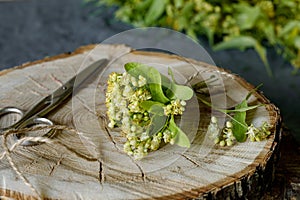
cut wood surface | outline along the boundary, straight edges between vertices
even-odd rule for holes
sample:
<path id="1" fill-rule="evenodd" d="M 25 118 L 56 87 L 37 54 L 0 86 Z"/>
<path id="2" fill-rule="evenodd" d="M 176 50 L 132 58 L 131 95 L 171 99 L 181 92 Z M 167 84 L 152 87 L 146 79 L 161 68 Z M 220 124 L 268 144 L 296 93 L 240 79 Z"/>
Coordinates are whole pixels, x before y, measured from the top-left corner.
<path id="1" fill-rule="evenodd" d="M 137 161 L 123 152 L 123 144 L 125 140 L 117 129 L 109 129 L 107 125 L 105 99 L 106 81 L 109 74 L 114 71 L 123 72 L 123 65 L 128 62 L 141 62 L 155 67 L 162 73 L 167 74 L 168 66 L 173 69 L 176 80 L 182 84 L 192 84 L 209 79 L 212 75 L 216 77 L 216 82 L 208 88 L 208 99 L 218 108 L 231 108 L 241 102 L 253 87 L 241 78 L 214 66 L 187 58 L 161 53 L 137 51 L 123 45 L 90 45 L 81 48 L 70 54 L 65 54 L 30 63 L 8 70 L 0 72 L 0 108 L 8 106 L 15 106 L 24 110 L 28 109 L 43 97 L 49 94 L 81 70 L 93 62 L 102 58 L 107 58 L 111 60 L 111 64 L 103 69 L 96 77 L 88 82 L 68 101 L 49 115 L 49 119 L 60 125 L 64 125 L 78 130 L 79 134 L 68 131 L 62 131 L 52 140 L 61 141 L 65 146 L 56 143 L 39 145 L 30 147 L 18 147 L 11 155 L 13 160 L 22 173 L 43 198 L 52 199 L 212 199 L 235 199 L 242 198 L 255 199 L 262 196 L 265 190 L 271 182 L 280 139 L 281 124 L 279 112 L 276 107 L 272 104 L 259 92 L 254 92 L 249 100 L 249 104 L 265 104 L 248 112 L 248 121 L 258 126 L 267 121 L 272 127 L 272 134 L 267 140 L 259 142 L 252 142 L 248 141 L 229 147 L 217 147 L 206 133 L 212 112 L 208 107 L 197 101 L 196 96 L 188 102 L 184 115 L 178 122 L 180 126 L 188 135 L 191 141 L 191 148 L 186 149 L 173 145 L 167 145 L 155 152 L 151 153 L 144 159 Z M 35 199 L 34 193 L 18 176 L 5 158 L 0 161 L 0 196 L 4 196 L 19 199 Z M 17 120 L 18 116 L 11 115 L 2 117 L 0 122 L 2 127 Z M 220 126 L 224 121 L 223 116 L 217 113 L 213 113 L 220 118 Z M 15 140 L 11 139 L 8 143 L 12 144 Z M 0 152 L 4 152 L 1 145 Z"/>

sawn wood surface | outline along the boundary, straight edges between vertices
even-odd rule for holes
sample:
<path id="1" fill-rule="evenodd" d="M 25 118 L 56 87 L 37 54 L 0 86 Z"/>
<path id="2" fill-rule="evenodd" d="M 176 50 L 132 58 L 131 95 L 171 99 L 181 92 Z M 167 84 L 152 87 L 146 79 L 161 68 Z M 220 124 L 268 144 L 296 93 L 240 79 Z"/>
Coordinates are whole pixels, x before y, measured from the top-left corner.
<path id="1" fill-rule="evenodd" d="M 123 145 L 124 139 L 116 128 L 112 130 L 107 127 L 105 100 L 106 81 L 108 74 L 114 71 L 123 72 L 123 65 L 128 62 L 141 62 L 155 67 L 162 73 L 167 74 L 168 67 L 172 68 L 179 83 L 184 84 L 189 80 L 188 84 L 192 84 L 200 81 L 207 80 L 213 75 L 218 79 L 207 91 L 207 98 L 218 108 L 231 108 L 241 102 L 254 87 L 241 78 L 214 66 L 190 59 L 168 54 L 152 52 L 136 51 L 124 45 L 90 45 L 78 49 L 73 53 L 65 54 L 26 64 L 15 68 L 0 72 L 0 108 L 7 106 L 14 106 L 27 110 L 40 99 L 49 94 L 89 64 L 102 58 L 107 58 L 111 60 L 111 64 L 103 69 L 94 79 L 89 81 L 71 99 L 47 116 L 57 124 L 69 126 L 78 130 L 79 134 L 63 131 L 57 134 L 54 139 L 63 142 L 68 148 L 62 146 L 58 144 L 45 144 L 29 147 L 18 147 L 12 154 L 12 158 L 21 171 L 41 195 L 47 199 L 226 199 L 256 199 L 260 197 L 272 181 L 275 162 L 278 152 L 278 143 L 281 137 L 281 121 L 279 111 L 268 99 L 258 92 L 254 92 L 249 100 L 249 104 L 265 104 L 248 113 L 248 121 L 258 126 L 265 122 L 273 126 L 271 135 L 267 140 L 259 142 L 252 142 L 248 141 L 229 147 L 222 147 L 216 146 L 206 133 L 212 113 L 220 118 L 220 124 L 224 123 L 224 117 L 219 113 L 214 113 L 206 106 L 194 97 L 189 101 L 184 116 L 177 122 L 180 126 L 189 136 L 192 143 L 191 148 L 186 149 L 175 146 L 167 145 L 155 152 L 151 153 L 144 159 L 137 161 L 123 152 Z M 35 199 L 31 190 L 18 177 L 5 158 L 0 163 L 0 196 L 4 196 L 19 199 Z M 5 116 L 0 122 L 3 127 L 19 117 L 18 116 Z M 87 155 L 93 159 L 88 160 L 78 155 Z M 1 145 L 0 152 L 4 151 Z"/>

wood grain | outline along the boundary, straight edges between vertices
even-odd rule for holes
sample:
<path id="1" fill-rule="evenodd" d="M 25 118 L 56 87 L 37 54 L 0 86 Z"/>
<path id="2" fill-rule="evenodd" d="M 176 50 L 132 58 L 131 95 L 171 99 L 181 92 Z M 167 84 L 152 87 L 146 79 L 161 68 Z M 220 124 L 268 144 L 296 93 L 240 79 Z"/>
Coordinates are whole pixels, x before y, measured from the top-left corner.
<path id="1" fill-rule="evenodd" d="M 250 121 L 256 125 L 260 125 L 265 121 L 273 126 L 272 135 L 268 140 L 260 142 L 247 142 L 224 148 L 215 146 L 206 133 L 212 111 L 202 104 L 194 97 L 188 103 L 186 112 L 178 122 L 183 130 L 188 133 L 192 144 L 191 148 L 186 149 L 168 145 L 157 151 L 140 161 L 136 161 L 122 151 L 124 139 L 117 130 L 108 129 L 106 125 L 105 91 L 107 76 L 113 71 L 123 72 L 123 64 L 130 62 L 141 62 L 154 66 L 162 73 L 167 74 L 168 66 L 173 69 L 177 82 L 184 83 L 191 78 L 191 84 L 208 79 L 212 74 L 218 78 L 216 86 L 209 87 L 210 100 L 218 107 L 227 108 L 234 106 L 242 100 L 253 87 L 241 78 L 214 66 L 187 58 L 160 53 L 135 51 L 123 45 L 89 45 L 74 52 L 23 65 L 14 69 L 0 72 L 0 108 L 8 105 L 16 106 L 25 110 L 30 108 L 35 102 L 50 93 L 82 69 L 92 62 L 102 58 L 108 58 L 112 61 L 109 67 L 104 68 L 98 76 L 91 80 L 64 105 L 50 114 L 49 118 L 57 124 L 66 125 L 77 129 L 80 134 L 64 131 L 57 135 L 56 139 L 63 142 L 68 148 L 62 146 L 58 144 L 44 144 L 32 147 L 20 147 L 12 154 L 17 166 L 44 198 L 53 199 L 206 199 L 231 199 L 244 198 L 253 199 L 261 196 L 271 182 L 280 136 L 281 121 L 278 109 L 272 104 L 260 92 L 255 92 L 249 101 L 253 104 L 260 103 L 265 104 L 249 113 Z M 0 183 L 0 195 L 20 199 L 34 199 L 32 191 L 18 178 L 5 159 L 0 161 L 0 169 L 2 177 Z M 16 116 L 10 116 L 0 122 L 2 127 L 16 119 Z M 72 153 L 70 149 L 84 155 L 95 158 L 89 160 Z M 220 116 L 220 123 L 224 123 L 224 119 Z"/>

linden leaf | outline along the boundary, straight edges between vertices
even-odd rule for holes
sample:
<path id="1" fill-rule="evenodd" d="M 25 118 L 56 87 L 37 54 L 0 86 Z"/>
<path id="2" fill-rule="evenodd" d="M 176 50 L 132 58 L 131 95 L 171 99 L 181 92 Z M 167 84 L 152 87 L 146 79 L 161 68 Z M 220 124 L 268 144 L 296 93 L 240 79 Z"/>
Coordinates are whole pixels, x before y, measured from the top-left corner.
<path id="1" fill-rule="evenodd" d="M 169 99 L 165 96 L 163 91 L 162 89 L 161 80 L 161 76 L 160 74 L 155 68 L 151 67 L 150 66 L 149 71 L 148 82 L 150 91 L 152 96 L 153 100 L 158 101 L 164 103 L 170 102 L 169 101 Z"/>
<path id="2" fill-rule="evenodd" d="M 247 136 L 246 134 L 248 125 L 247 126 L 246 119 L 246 111 L 242 111 L 244 112 L 236 112 L 233 118 L 232 122 L 233 128 L 232 127 L 234 137 L 236 138 L 238 142 L 243 142 L 246 140 Z M 247 109 L 248 105 L 246 99 L 239 104 L 235 107 L 236 110 Z"/>
<path id="3" fill-rule="evenodd" d="M 161 130 L 162 130 L 165 125 L 167 120 L 167 116 L 163 115 L 155 114 L 151 114 L 150 117 L 150 124 L 147 130 L 148 135 L 151 136 L 157 133 Z"/>
<path id="4" fill-rule="evenodd" d="M 174 75 L 170 67 L 168 70 L 168 72 L 172 79 L 171 86 L 170 86 L 171 88 L 166 92 L 166 96 L 170 99 L 174 99 L 187 100 L 191 99 L 194 93 L 192 89 L 190 87 L 182 85 L 177 84 L 175 80 Z"/>
<path id="5" fill-rule="evenodd" d="M 174 93 L 174 97 L 172 99 L 188 100 L 191 99 L 194 93 L 192 89 L 186 86 L 174 84 L 172 86 L 172 92 Z"/>
<path id="6" fill-rule="evenodd" d="M 146 24 L 149 25 L 156 21 L 163 13 L 165 10 L 166 5 L 168 4 L 168 0 L 152 0 L 152 3 L 144 19 Z"/>
<path id="7" fill-rule="evenodd" d="M 235 5 L 234 7 L 238 13 L 236 17 L 237 23 L 241 30 L 245 30 L 253 28 L 256 22 L 261 14 L 261 11 L 259 7 L 257 6 L 255 6 L 253 7 L 246 4 L 237 4 L 239 5 Z"/>
<path id="8" fill-rule="evenodd" d="M 198 100 L 199 100 L 206 105 L 212 108 L 225 114 L 239 112 L 245 112 L 259 107 L 264 105 L 265 104 L 252 105 L 254 106 L 240 107 L 242 108 L 234 107 L 236 108 L 232 110 L 228 109 L 221 109 L 216 107 L 209 102 L 207 101 L 199 95 L 197 95 Z"/>
<path id="9" fill-rule="evenodd" d="M 237 48 L 243 51 L 248 48 L 254 48 L 260 57 L 264 64 L 268 74 L 271 76 L 272 76 L 272 72 L 268 63 L 267 56 L 266 48 L 261 45 L 256 39 L 250 36 L 233 36 L 235 37 L 231 37 L 227 40 L 219 43 L 212 48 L 216 51 L 231 49 Z"/>
<path id="10" fill-rule="evenodd" d="M 158 114 L 159 111 L 159 113 L 161 112 L 163 113 L 164 112 L 163 108 L 164 104 L 161 103 L 156 101 L 146 100 L 148 101 L 144 101 L 140 103 L 140 106 L 145 110 L 149 112 Z"/>
<path id="11" fill-rule="evenodd" d="M 249 36 L 233 36 L 235 37 L 231 37 L 227 40 L 219 43 L 214 46 L 213 48 L 215 51 L 231 49 L 238 48 L 236 49 L 244 50 L 248 48 L 254 48 L 257 43 L 257 42 L 253 37 Z"/>
<path id="12" fill-rule="evenodd" d="M 257 105 L 250 106 L 239 108 L 235 107 L 235 109 L 233 110 L 222 110 L 227 113 L 234 112 L 244 112 L 257 108 L 261 106 L 263 106 L 263 104 L 259 104 Z"/>
<path id="13" fill-rule="evenodd" d="M 175 133 L 175 144 L 179 145 L 177 146 L 185 147 L 189 148 L 190 147 L 190 143 L 189 139 L 185 133 L 177 126 L 174 120 L 174 116 L 172 115 L 169 123 L 169 127 L 170 131 Z"/>
<path id="14" fill-rule="evenodd" d="M 131 75 L 137 78 L 140 75 L 146 78 L 149 89 L 153 100 L 158 102 L 165 103 L 169 102 L 169 100 L 165 95 L 162 89 L 162 80 L 161 75 L 158 70 L 157 71 L 154 67 L 150 67 L 140 63 L 136 63 L 133 62 L 125 64 L 125 70 Z"/>

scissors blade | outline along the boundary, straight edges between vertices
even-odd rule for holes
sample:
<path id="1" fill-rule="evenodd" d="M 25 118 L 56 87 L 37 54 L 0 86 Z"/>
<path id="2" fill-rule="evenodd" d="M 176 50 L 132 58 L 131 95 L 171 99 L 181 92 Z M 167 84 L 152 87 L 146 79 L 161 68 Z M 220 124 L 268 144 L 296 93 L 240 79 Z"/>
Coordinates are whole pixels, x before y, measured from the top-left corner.
<path id="1" fill-rule="evenodd" d="M 58 105 L 67 98 L 74 92 L 78 91 L 83 83 L 92 76 L 98 73 L 96 73 L 99 69 L 103 69 L 108 63 L 108 59 L 102 59 L 93 63 L 84 69 L 76 75 L 73 77 L 49 96 L 51 96 L 51 106 L 57 107 L 56 106 Z"/>
<path id="2" fill-rule="evenodd" d="M 105 66 L 108 64 L 108 60 L 106 59 L 102 59 L 93 63 L 84 69 L 76 75 L 69 80 L 63 85 L 54 92 L 53 92 L 51 96 L 53 101 L 57 98 L 61 98 L 61 96 L 69 94 L 71 94 L 75 91 L 73 90 L 78 90 L 83 83 L 93 75 L 96 74 L 97 70 L 102 69 L 104 68 L 100 66 Z"/>
<path id="3" fill-rule="evenodd" d="M 27 112 L 27 113 L 21 118 L 25 120 L 32 117 L 36 116 L 43 117 L 63 102 L 69 97 L 70 97 L 73 92 L 78 90 L 83 83 L 90 77 L 94 74 L 98 74 L 96 73 L 99 69 L 103 69 L 108 63 L 110 61 L 106 59 L 102 59 L 100 60 L 95 62 L 90 65 L 66 82 L 66 83 L 56 90 L 51 94 L 44 98 Z M 17 124 L 22 123 L 23 120 L 20 120 Z"/>
<path id="4" fill-rule="evenodd" d="M 70 83 L 74 88 L 75 90 L 79 88 L 84 82 L 95 74 L 97 75 L 97 73 L 96 73 L 99 69 L 103 69 L 108 64 L 109 60 L 105 59 L 101 59 L 93 63 L 84 69 L 80 72 L 74 77 L 67 82 L 66 84 Z M 101 67 L 102 66 L 104 67 Z"/>

